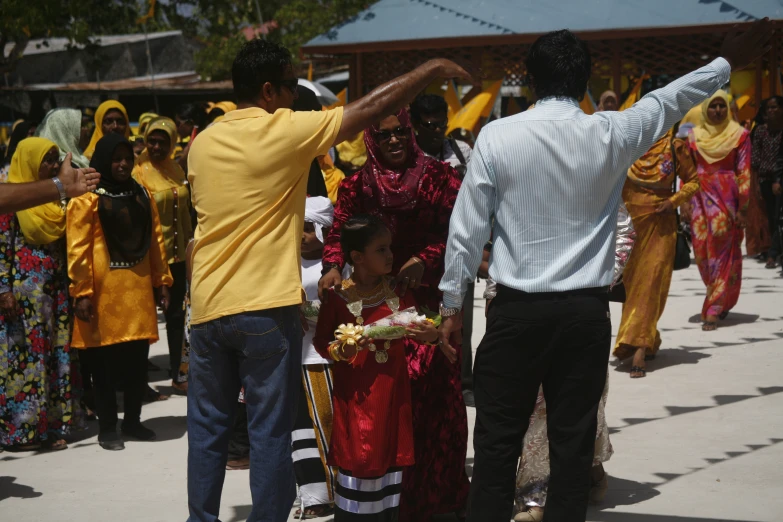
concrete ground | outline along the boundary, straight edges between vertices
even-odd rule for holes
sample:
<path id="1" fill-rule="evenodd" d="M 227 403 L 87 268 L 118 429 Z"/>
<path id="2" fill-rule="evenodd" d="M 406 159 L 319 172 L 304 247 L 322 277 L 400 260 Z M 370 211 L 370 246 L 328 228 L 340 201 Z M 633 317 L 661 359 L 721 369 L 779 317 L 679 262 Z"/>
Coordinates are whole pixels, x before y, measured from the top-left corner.
<path id="1" fill-rule="evenodd" d="M 665 343 L 657 360 L 648 364 L 648 378 L 632 381 L 624 369 L 612 367 L 607 413 L 615 455 L 605 466 L 610 475 L 610 490 L 603 505 L 589 509 L 590 522 L 775 522 L 783 520 L 783 302 L 783 278 L 753 261 L 746 259 L 742 295 L 739 305 L 717 332 L 702 333 L 698 317 L 705 290 L 695 267 L 675 274 L 668 307 L 660 324 Z M 174 396 L 168 401 L 144 406 L 143 421 L 159 433 L 156 443 L 128 442 L 125 452 L 108 452 L 98 447 L 94 425 L 89 432 L 76 434 L 68 450 L 57 453 L 0 453 L 0 521 L 46 520 L 73 521 L 184 521 L 187 517 L 186 476 L 186 397 Z M 251 508 L 247 471 L 227 472 L 222 502 L 222 522 L 244 522 Z M 483 300 L 476 299 L 475 347 L 484 331 Z M 163 367 L 168 366 L 165 341 L 152 346 L 153 362 Z M 152 374 L 155 386 L 168 394 L 171 390 L 163 372 Z M 613 317 L 616 329 L 621 307 L 613 305 Z M 472 447 L 468 456 L 468 471 L 472 462 Z M 469 409 L 471 429 L 475 410 Z"/>

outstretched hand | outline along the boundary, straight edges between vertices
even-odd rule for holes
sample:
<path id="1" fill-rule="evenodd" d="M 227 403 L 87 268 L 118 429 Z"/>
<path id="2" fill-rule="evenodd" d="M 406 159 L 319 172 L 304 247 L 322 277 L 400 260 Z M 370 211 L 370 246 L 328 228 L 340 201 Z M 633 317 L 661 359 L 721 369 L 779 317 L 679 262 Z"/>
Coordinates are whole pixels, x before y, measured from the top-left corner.
<path id="1" fill-rule="evenodd" d="M 335 268 L 333 268 L 322 276 L 318 283 L 318 293 L 320 301 L 324 303 L 328 300 L 327 291 L 331 288 L 338 286 L 342 281 L 342 274 Z"/>
<path id="2" fill-rule="evenodd" d="M 770 49 L 770 40 L 774 32 L 774 28 L 768 17 L 754 22 L 746 31 L 741 31 L 735 30 L 727 35 L 722 46 L 720 54 L 730 63 L 733 71 L 741 70 L 746 67 Z"/>
<path id="3" fill-rule="evenodd" d="M 100 175 L 94 168 L 74 168 L 71 162 L 72 154 L 68 153 L 65 157 L 59 171 L 58 176 L 64 187 L 68 198 L 74 198 L 82 195 L 95 189 L 100 181 Z"/>

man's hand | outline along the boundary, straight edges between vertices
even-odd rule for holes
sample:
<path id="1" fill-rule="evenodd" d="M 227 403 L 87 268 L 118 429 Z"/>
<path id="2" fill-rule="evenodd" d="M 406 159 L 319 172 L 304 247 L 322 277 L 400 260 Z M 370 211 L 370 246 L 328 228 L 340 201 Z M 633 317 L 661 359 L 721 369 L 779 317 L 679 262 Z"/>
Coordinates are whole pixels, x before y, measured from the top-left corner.
<path id="1" fill-rule="evenodd" d="M 412 258 L 406 262 L 401 269 L 395 280 L 395 286 L 400 284 L 400 296 L 403 297 L 409 288 L 414 289 L 418 288 L 421 284 L 421 280 L 424 274 L 425 268 L 423 262 L 416 258 Z"/>
<path id="2" fill-rule="evenodd" d="M 82 195 L 95 189 L 100 181 L 100 175 L 94 168 L 83 168 L 85 169 L 74 168 L 71 163 L 72 154 L 68 153 L 64 159 L 58 174 L 58 177 L 62 183 L 69 198 L 74 198 Z"/>
<path id="3" fill-rule="evenodd" d="M 167 312 L 170 302 L 170 292 L 168 286 L 163 286 L 154 289 L 154 294 L 156 305 L 165 313 Z"/>
<path id="4" fill-rule="evenodd" d="M 75 307 L 75 314 L 78 319 L 83 321 L 89 323 L 94 316 L 93 306 L 90 297 L 81 297 L 76 300 Z"/>
<path id="5" fill-rule="evenodd" d="M 342 276 L 339 270 L 333 268 L 321 277 L 318 284 L 318 295 L 322 303 L 325 303 L 327 298 L 327 290 L 341 284 L 342 280 Z"/>
<path id="6" fill-rule="evenodd" d="M 745 31 L 733 31 L 727 35 L 722 46 L 720 55 L 728 61 L 734 71 L 740 70 L 746 67 L 759 57 L 769 50 L 769 42 L 774 32 L 773 24 L 767 18 L 755 22 Z"/>
<path id="7" fill-rule="evenodd" d="M 18 307 L 17 302 L 12 292 L 8 291 L 0 295 L 0 310 L 6 319 L 12 321 L 16 320 L 17 316 L 17 309 Z"/>
<path id="8" fill-rule="evenodd" d="M 779 196 L 783 193 L 783 190 L 780 182 L 774 182 L 772 186 L 772 191 L 774 195 Z"/>
<path id="9" fill-rule="evenodd" d="M 441 342 L 440 348 L 448 360 L 453 364 L 457 362 L 457 353 L 455 348 L 451 346 L 450 341 L 452 333 L 460 332 L 462 327 L 462 318 L 460 313 L 443 319 L 443 321 L 439 329 L 439 333 Z"/>
<path id="10" fill-rule="evenodd" d="M 444 79 L 460 79 L 472 83 L 474 78 L 462 67 L 450 60 L 441 58 L 431 60 L 431 62 L 437 66 L 438 77 Z"/>
<path id="11" fill-rule="evenodd" d="M 655 214 L 662 214 L 673 213 L 675 210 L 673 205 L 670 200 L 664 200 L 655 210 Z"/>

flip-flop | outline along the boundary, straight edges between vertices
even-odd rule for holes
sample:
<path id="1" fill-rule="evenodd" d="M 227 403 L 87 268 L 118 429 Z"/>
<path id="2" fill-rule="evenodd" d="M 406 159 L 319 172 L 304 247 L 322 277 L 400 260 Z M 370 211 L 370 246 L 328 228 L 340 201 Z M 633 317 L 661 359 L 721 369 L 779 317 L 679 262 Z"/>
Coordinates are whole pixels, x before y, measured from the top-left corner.
<path id="1" fill-rule="evenodd" d="M 632 366 L 630 372 L 630 377 L 633 379 L 641 378 L 646 377 L 646 368 L 641 367 L 637 366 Z M 641 374 L 636 376 L 633 375 L 634 373 Z"/>

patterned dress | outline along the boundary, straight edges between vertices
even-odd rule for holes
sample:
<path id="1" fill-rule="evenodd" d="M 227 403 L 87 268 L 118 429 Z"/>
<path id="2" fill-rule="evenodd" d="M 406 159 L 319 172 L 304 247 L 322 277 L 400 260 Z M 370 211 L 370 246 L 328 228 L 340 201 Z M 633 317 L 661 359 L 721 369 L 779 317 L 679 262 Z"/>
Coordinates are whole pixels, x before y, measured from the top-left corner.
<path id="1" fill-rule="evenodd" d="M 722 160 L 711 164 L 706 162 L 697 149 L 694 136 L 690 137 L 690 146 L 696 159 L 700 190 L 692 199 L 692 236 L 695 258 L 702 278 L 707 288 L 707 292 L 702 311 L 702 319 L 706 320 L 708 316 L 718 316 L 731 310 L 737 303 L 741 288 L 742 266 L 742 255 L 741 246 L 744 235 L 743 230 L 738 225 L 738 214 L 748 208 L 750 181 L 751 143 L 747 131 L 742 136 L 736 148 Z"/>
<path id="2" fill-rule="evenodd" d="M 0 294 L 12 290 L 18 304 L 17 320 L 12 320 L 0 314 L 0 445 L 11 446 L 40 443 L 51 437 L 57 439 L 67 433 L 73 424 L 73 408 L 68 285 L 64 238 L 43 246 L 28 245 L 13 213 L 0 216 Z"/>

